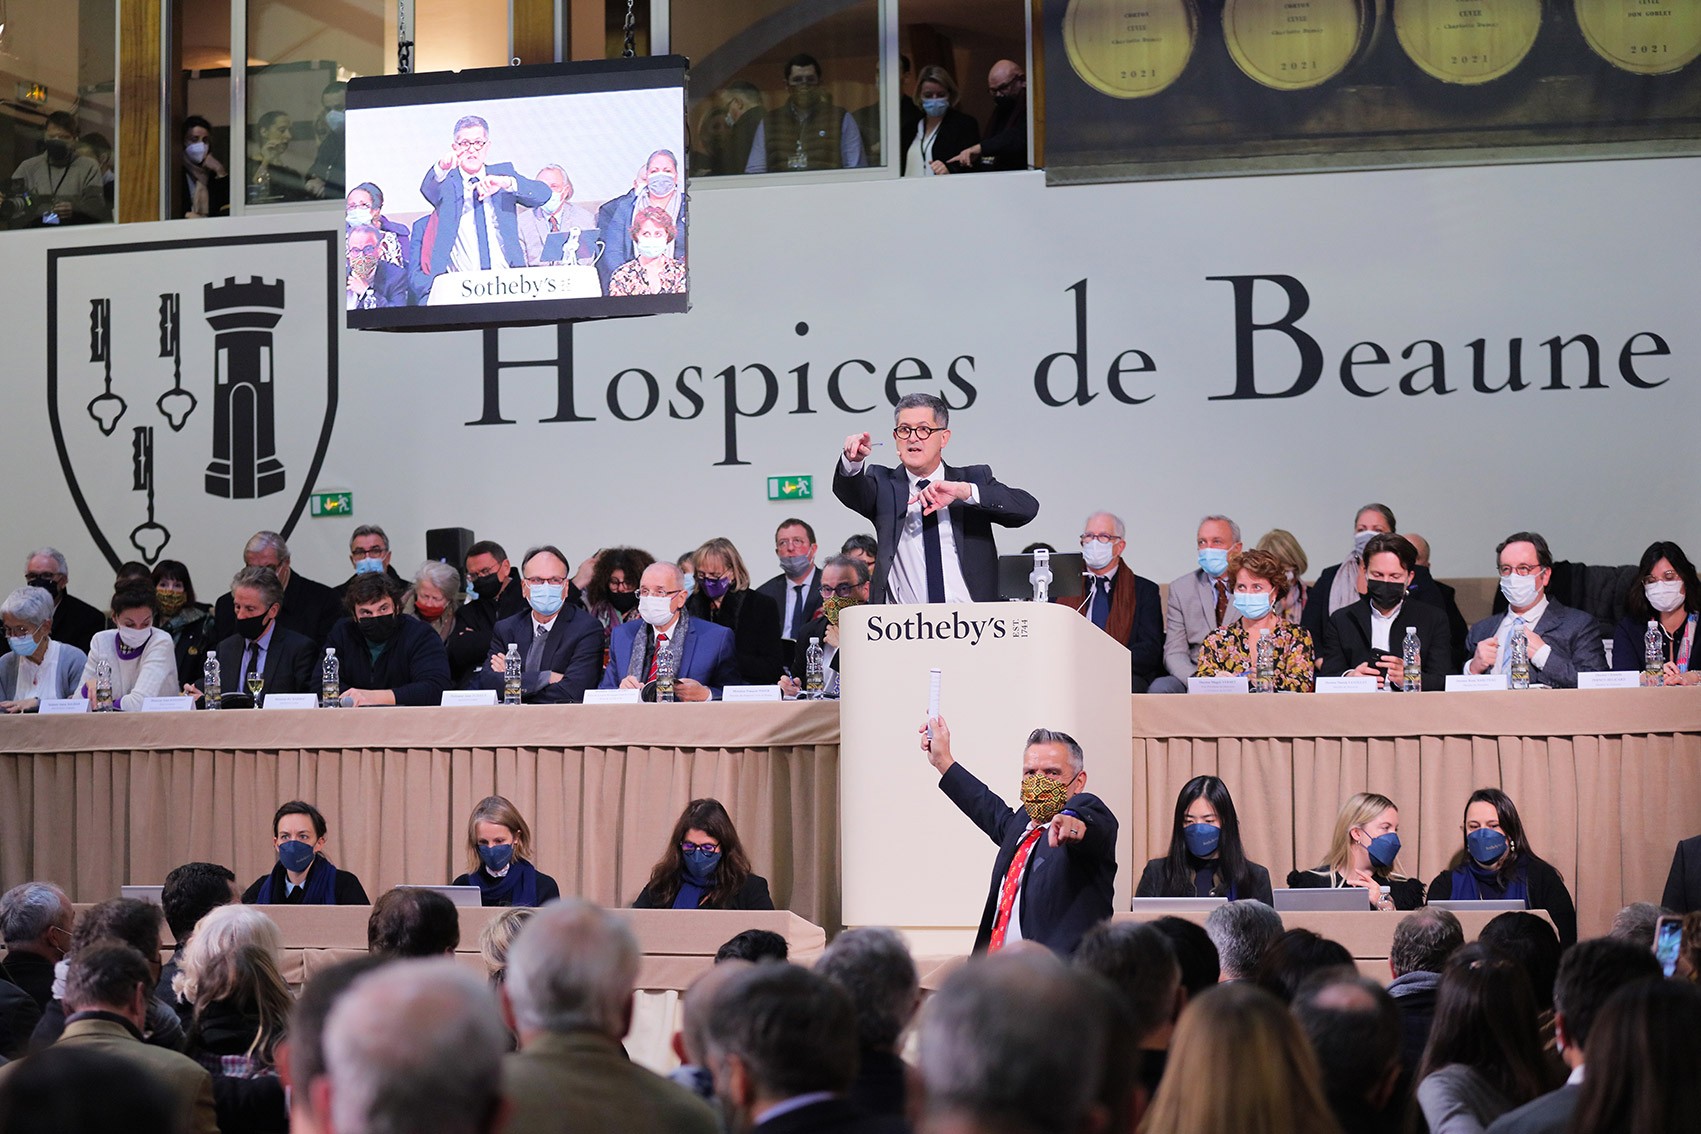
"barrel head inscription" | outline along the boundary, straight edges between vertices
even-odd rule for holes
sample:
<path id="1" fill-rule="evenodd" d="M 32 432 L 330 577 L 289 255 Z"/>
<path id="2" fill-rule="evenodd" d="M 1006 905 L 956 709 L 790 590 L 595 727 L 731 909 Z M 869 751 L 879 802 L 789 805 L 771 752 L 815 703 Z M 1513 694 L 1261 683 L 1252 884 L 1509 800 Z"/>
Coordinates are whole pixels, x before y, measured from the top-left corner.
<path id="1" fill-rule="evenodd" d="M 1191 59 L 1197 38 L 1197 16 L 1194 0 L 1071 0 L 1063 19 L 1063 38 L 1068 60 L 1079 78 L 1100 93 L 1123 99 L 1146 97 L 1164 90 L 1181 77 Z"/>
<path id="2" fill-rule="evenodd" d="M 1667 74 L 1681 70 L 1701 56 L 1701 5 L 1692 0 L 1575 0 L 1575 13 L 1584 38 L 1595 52 L 1616 67 L 1631 73 L 1649 75 Z"/>
<path id="3" fill-rule="evenodd" d="M 1247 76 L 1265 86 L 1281 91 L 1314 88 L 1338 76 L 1359 56 L 1375 17 L 1375 0 L 1227 0 L 1223 17 L 1224 34 L 1232 59 Z"/>
<path id="4" fill-rule="evenodd" d="M 1409 58 L 1427 75 L 1449 84 L 1475 85 L 1492 81 L 1513 72 L 1529 53 L 1540 33 L 1542 0 L 1397 0 L 1392 11 L 1398 41 Z"/>

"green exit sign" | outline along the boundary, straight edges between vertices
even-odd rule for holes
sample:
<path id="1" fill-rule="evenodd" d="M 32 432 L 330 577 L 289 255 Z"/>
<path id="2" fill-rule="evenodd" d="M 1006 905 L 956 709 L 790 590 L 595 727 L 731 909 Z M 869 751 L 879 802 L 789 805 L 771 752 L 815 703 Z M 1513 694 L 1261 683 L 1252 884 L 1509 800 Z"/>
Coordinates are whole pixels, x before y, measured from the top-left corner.
<path id="1" fill-rule="evenodd" d="M 800 476 L 776 476 L 767 478 L 768 500 L 773 501 L 785 501 L 808 500 L 813 498 L 812 476 L 802 475 Z"/>
<path id="2" fill-rule="evenodd" d="M 313 494 L 310 499 L 310 514 L 314 517 L 347 517 L 352 515 L 352 492 L 329 492 Z"/>

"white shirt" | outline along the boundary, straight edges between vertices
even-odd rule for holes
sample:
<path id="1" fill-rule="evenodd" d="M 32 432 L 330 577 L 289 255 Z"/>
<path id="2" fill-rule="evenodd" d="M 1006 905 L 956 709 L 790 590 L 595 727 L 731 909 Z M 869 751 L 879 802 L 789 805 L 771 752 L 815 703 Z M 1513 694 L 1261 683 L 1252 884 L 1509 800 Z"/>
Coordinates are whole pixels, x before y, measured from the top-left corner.
<path id="1" fill-rule="evenodd" d="M 478 174 L 467 174 L 458 164 L 447 171 L 434 164 L 433 171 L 439 183 L 454 175 L 462 181 L 462 206 L 448 267 L 449 271 L 471 271 L 482 270 L 478 246 L 475 219 L 473 188 L 468 181 L 482 181 L 486 173 L 482 168 Z M 497 209 L 493 202 L 487 199 L 483 208 L 491 268 L 509 267 L 497 224 Z"/>
<path id="2" fill-rule="evenodd" d="M 170 635 L 159 627 L 153 627 L 139 657 L 132 659 L 121 659 L 117 653 L 118 633 L 116 629 L 102 631 L 94 635 L 79 687 L 85 693 L 93 691 L 96 679 L 94 662 L 104 660 L 109 665 L 114 702 L 125 712 L 139 711 L 146 697 L 165 696 L 176 691 L 177 675 L 174 644 Z"/>
<path id="3" fill-rule="evenodd" d="M 1403 606 L 1403 602 L 1385 615 L 1371 602 L 1371 644 L 1374 649 L 1385 652 L 1391 652 L 1390 640 L 1393 625 Z"/>
<path id="4" fill-rule="evenodd" d="M 782 575 L 785 579 L 782 616 L 782 638 L 796 640 L 797 633 L 805 629 L 803 625 L 793 625 L 798 597 L 797 587 L 803 586 L 802 600 L 805 616 L 809 611 L 818 586 L 819 569 L 812 565 L 809 574 L 800 582 Z"/>
<path id="5" fill-rule="evenodd" d="M 41 698 L 43 694 L 38 689 L 40 675 L 44 672 L 51 674 L 56 672 L 60 642 L 50 638 L 40 666 L 26 657 L 19 657 L 14 695 L 14 699 L 22 701 L 32 698 Z M 47 697 L 57 697 L 58 690 L 46 690 Z"/>
<path id="6" fill-rule="evenodd" d="M 925 546 L 922 539 L 923 525 L 922 505 L 920 501 L 910 504 L 902 524 L 887 582 L 887 599 L 898 603 L 923 604 L 928 601 Z M 963 575 L 948 506 L 936 512 L 944 581 L 945 603 L 968 603 L 973 601 Z M 935 484 L 944 478 L 942 462 L 923 478 L 905 468 L 909 497 L 914 497 L 921 478 Z M 841 456 L 841 463 L 846 475 L 861 475 L 866 462 L 852 463 Z M 967 502 L 978 505 L 980 501 L 978 486 L 970 484 L 971 492 Z"/>
<path id="7" fill-rule="evenodd" d="M 1548 600 L 1544 592 L 1533 607 L 1520 615 L 1508 608 L 1495 634 L 1500 646 L 1495 666 L 1487 672 L 1499 674 L 1507 673 L 1510 657 L 1510 636 L 1515 619 L 1523 619 L 1526 632 L 1533 631 L 1548 607 Z M 1534 668 L 1543 668 L 1551 655 L 1551 647 L 1545 644 L 1541 648 L 1531 653 L 1529 661 Z M 1470 666 L 1475 657 L 1467 659 L 1465 673 L 1472 673 Z"/>

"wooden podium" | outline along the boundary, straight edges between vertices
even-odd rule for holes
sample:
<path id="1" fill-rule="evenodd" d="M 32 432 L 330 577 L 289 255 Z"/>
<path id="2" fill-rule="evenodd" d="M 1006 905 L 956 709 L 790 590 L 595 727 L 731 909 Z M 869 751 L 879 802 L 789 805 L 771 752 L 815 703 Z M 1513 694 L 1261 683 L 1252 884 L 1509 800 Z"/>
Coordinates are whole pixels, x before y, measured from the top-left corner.
<path id="1" fill-rule="evenodd" d="M 918 953 L 968 952 L 981 914 L 997 847 L 938 790 L 938 776 L 919 747 L 919 728 L 926 715 L 930 668 L 942 669 L 941 713 L 952 730 L 954 758 L 1013 805 L 1017 805 L 1025 738 L 1036 726 L 1061 730 L 1075 737 L 1085 751 L 1088 791 L 1101 797 L 1118 819 L 1116 908 L 1127 909 L 1138 865 L 1130 861 L 1134 810 L 1128 651 L 1070 607 L 1047 603 L 988 603 L 960 605 L 863 605 L 841 614 L 841 765 L 840 778 L 842 907 L 845 926 L 888 925 L 902 930 Z"/>

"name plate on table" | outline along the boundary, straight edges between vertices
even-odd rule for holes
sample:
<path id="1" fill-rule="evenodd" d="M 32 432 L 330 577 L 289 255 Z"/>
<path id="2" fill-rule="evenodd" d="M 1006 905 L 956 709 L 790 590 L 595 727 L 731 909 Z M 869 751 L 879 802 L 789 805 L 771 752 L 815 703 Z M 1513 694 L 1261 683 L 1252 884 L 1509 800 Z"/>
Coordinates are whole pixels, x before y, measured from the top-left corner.
<path id="1" fill-rule="evenodd" d="M 1455 692 L 1503 691 L 1510 688 L 1508 675 L 1502 674 L 1450 674 L 1446 676 L 1445 692 Z"/>
<path id="2" fill-rule="evenodd" d="M 1607 672 L 1580 672 L 1578 676 L 1578 689 L 1605 689 L 1640 688 L 1642 673 L 1635 671 L 1609 671 Z"/>
<path id="3" fill-rule="evenodd" d="M 641 703 L 641 691 L 637 689 L 607 689 L 585 690 L 583 703 L 587 705 L 635 704 Z"/>
<path id="4" fill-rule="evenodd" d="M 1202 677 L 1194 676 L 1187 679 L 1188 694 L 1249 694 L 1249 679 L 1244 676 L 1212 676 Z"/>
<path id="5" fill-rule="evenodd" d="M 262 708 L 266 710 L 281 709 L 318 709 L 318 693 L 268 693 L 263 696 Z"/>
<path id="6" fill-rule="evenodd" d="M 143 702 L 141 712 L 173 712 L 190 711 L 194 709 L 194 699 L 186 695 L 146 697 Z"/>
<path id="7" fill-rule="evenodd" d="M 43 698 L 38 701 L 38 712 L 43 715 L 52 714 L 65 714 L 86 713 L 90 711 L 90 706 L 87 698 Z"/>
<path id="8" fill-rule="evenodd" d="M 723 687 L 722 698 L 723 702 L 777 702 L 783 700 L 778 684 L 773 685 L 731 685 Z"/>
<path id="9" fill-rule="evenodd" d="M 1315 683 L 1315 691 L 1320 694 L 1353 694 L 1381 692 L 1375 677 L 1362 675 L 1351 675 L 1334 677 L 1317 677 Z"/>
<path id="10" fill-rule="evenodd" d="M 440 705 L 448 707 L 494 706 L 497 702 L 497 691 L 490 689 L 479 689 L 477 690 L 447 690 L 442 693 Z"/>

